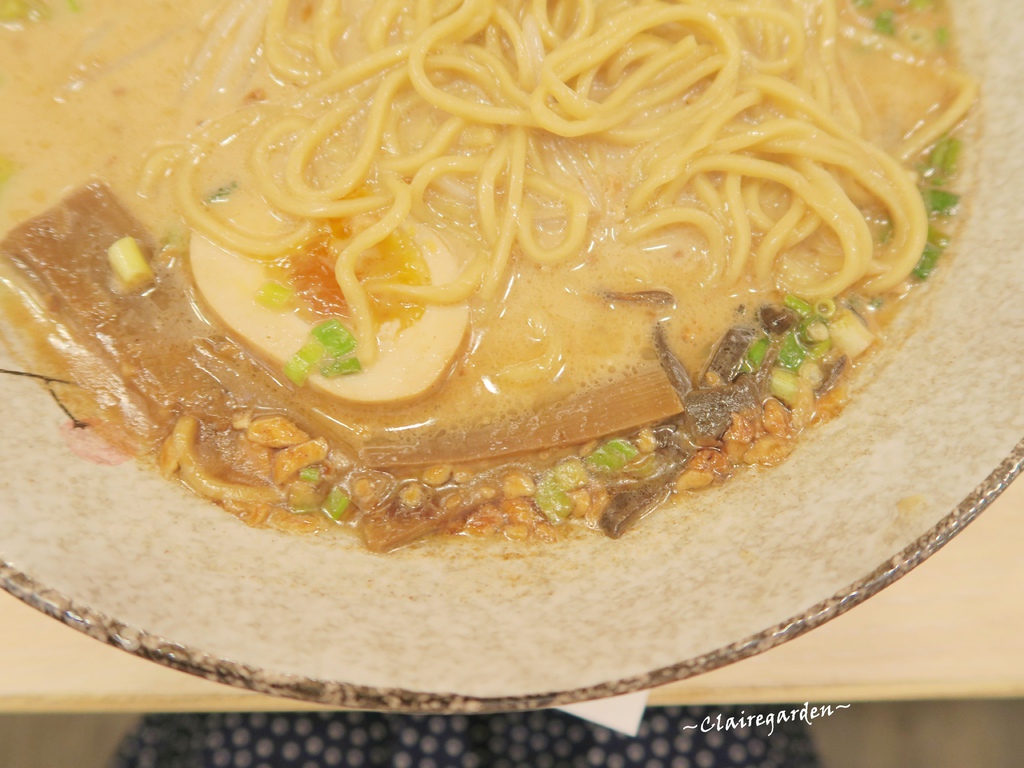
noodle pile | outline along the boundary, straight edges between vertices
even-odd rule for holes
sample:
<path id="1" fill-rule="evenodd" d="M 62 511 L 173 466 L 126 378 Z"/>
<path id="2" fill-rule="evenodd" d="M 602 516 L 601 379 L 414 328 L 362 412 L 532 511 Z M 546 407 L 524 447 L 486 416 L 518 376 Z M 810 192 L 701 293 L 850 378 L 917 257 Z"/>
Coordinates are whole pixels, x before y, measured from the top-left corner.
<path id="1" fill-rule="evenodd" d="M 927 212 L 907 163 L 960 121 L 976 95 L 973 81 L 950 69 L 939 73 L 957 94 L 945 108 L 928 115 L 892 154 L 866 141 L 852 94 L 837 61 L 838 10 L 836 0 L 645 0 L 381 0 L 363 17 L 337 0 L 269 1 L 263 7 L 262 60 L 291 97 L 251 104 L 203 127 L 184 145 L 166 148 L 151 162 L 150 176 L 172 168 L 176 198 L 189 224 L 228 248 L 260 259 L 273 260 L 327 238 L 363 357 L 371 363 L 377 344 L 370 294 L 426 304 L 495 299 L 504 290 L 513 258 L 544 265 L 582 259 L 602 239 L 633 247 L 683 229 L 698 237 L 716 282 L 730 287 L 748 279 L 757 288 L 776 286 L 813 298 L 833 297 L 854 285 L 868 294 L 890 290 L 903 282 L 920 258 L 927 238 Z M 460 278 L 446 285 L 411 286 L 392 281 L 359 282 L 359 266 L 390 234 L 414 220 L 444 232 L 464 264 Z M 196 175 L 224 146 L 243 141 L 252 177 L 277 231 L 260 235 L 218 214 L 197 191 Z M 892 227 L 883 243 L 872 233 L 871 220 L 885 220 Z M 337 221 L 356 223 L 340 235 Z"/>

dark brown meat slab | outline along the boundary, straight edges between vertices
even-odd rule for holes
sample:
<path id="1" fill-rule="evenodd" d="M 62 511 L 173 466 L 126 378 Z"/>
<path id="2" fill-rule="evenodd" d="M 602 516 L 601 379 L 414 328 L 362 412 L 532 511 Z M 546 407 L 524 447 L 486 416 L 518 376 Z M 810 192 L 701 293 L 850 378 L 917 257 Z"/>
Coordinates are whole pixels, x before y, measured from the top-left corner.
<path id="1" fill-rule="evenodd" d="M 626 489 L 614 495 L 600 518 L 599 525 L 602 531 L 611 538 L 618 539 L 630 528 L 655 509 L 669 497 L 672 489 L 671 482 L 665 479 L 659 479 L 634 488 Z"/>
<path id="2" fill-rule="evenodd" d="M 126 236 L 134 236 L 145 253 L 152 254 L 152 244 L 148 234 L 105 187 L 95 184 L 77 191 L 57 206 L 14 229 L 0 245 L 0 254 L 17 267 L 50 314 L 60 320 L 71 340 L 62 340 L 61 347 L 76 382 L 93 391 L 101 405 L 120 407 L 126 421 L 135 431 L 145 433 L 154 427 L 151 406 L 138 389 L 125 383 L 122 373 L 131 361 L 115 340 L 121 336 L 121 328 L 131 322 L 127 315 L 131 308 L 122 307 L 111 287 L 109 266 L 102 274 L 97 267 L 101 258 L 106 263 L 106 250 L 115 241 Z"/>
<path id="3" fill-rule="evenodd" d="M 713 384 L 726 384 L 733 381 L 739 373 L 747 351 L 755 336 L 754 328 L 744 327 L 735 327 L 726 332 L 717 345 L 705 369 L 700 381 L 704 382 L 709 373 L 714 374 L 717 379 Z"/>
<path id="4" fill-rule="evenodd" d="M 735 382 L 722 386 L 698 389 L 690 393 L 684 401 L 684 423 L 691 438 L 696 444 L 707 445 L 717 442 L 729 428 L 734 414 L 756 407 L 761 402 L 756 379 L 748 375 L 742 375 Z"/>
<path id="5" fill-rule="evenodd" d="M 120 291 L 108 263 L 107 250 L 112 243 L 126 236 L 135 237 L 146 256 L 154 254 L 153 239 L 104 184 L 94 183 L 78 190 L 50 210 L 14 229 L 0 245 L 0 255 L 16 266 L 29 286 L 53 317 L 66 329 L 66 337 L 55 341 L 75 382 L 92 392 L 100 406 L 119 408 L 130 431 L 153 440 L 169 428 L 170 419 L 185 410 L 221 418 L 241 403 L 273 409 L 287 393 L 268 371 L 199 317 L 180 278 L 154 263 L 157 278 L 152 289 L 132 295 Z"/>
<path id="6" fill-rule="evenodd" d="M 758 311 L 758 318 L 763 328 L 772 335 L 781 335 L 794 328 L 798 323 L 800 318 L 792 309 L 775 305 L 762 305 Z"/>
<path id="7" fill-rule="evenodd" d="M 683 365 L 671 350 L 663 324 L 657 323 L 652 334 L 652 341 L 660 363 L 680 399 L 685 398 L 693 388 L 691 378 Z"/>
<path id="8" fill-rule="evenodd" d="M 824 373 L 822 382 L 815 391 L 815 395 L 820 397 L 828 393 L 834 388 L 846 368 L 848 360 L 846 356 L 842 355 L 833 361 L 827 368 Z"/>
<path id="9" fill-rule="evenodd" d="M 619 538 L 648 514 L 656 509 L 670 496 L 675 478 L 686 451 L 678 445 L 671 443 L 667 446 L 666 455 L 659 463 L 652 475 L 642 480 L 626 481 L 613 488 L 611 500 L 599 519 L 599 526 L 606 535 L 615 539 Z"/>

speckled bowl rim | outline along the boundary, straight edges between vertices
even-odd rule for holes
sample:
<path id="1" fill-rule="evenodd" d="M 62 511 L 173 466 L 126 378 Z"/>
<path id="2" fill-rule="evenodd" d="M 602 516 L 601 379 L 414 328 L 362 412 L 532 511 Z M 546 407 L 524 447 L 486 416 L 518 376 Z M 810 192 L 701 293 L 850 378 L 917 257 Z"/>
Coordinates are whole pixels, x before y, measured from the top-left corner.
<path id="1" fill-rule="evenodd" d="M 376 688 L 278 673 L 213 656 L 121 623 L 35 581 L 31 576 L 0 560 L 0 587 L 19 599 L 68 626 L 138 657 L 209 680 L 269 695 L 345 709 L 430 713 L 484 713 L 544 708 L 631 693 L 686 679 L 759 654 L 801 635 L 850 610 L 907 574 L 949 542 L 995 500 L 1024 469 L 1024 438 L 1003 462 L 948 515 L 906 548 L 851 585 L 794 616 L 749 637 L 713 651 L 647 673 L 582 688 L 519 696 L 486 698 L 391 688 Z"/>

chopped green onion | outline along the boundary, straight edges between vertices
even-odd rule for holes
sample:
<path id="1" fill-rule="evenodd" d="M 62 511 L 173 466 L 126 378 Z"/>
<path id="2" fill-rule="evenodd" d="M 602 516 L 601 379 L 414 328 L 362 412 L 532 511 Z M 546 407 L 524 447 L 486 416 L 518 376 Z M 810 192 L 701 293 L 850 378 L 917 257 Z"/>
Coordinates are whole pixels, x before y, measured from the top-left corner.
<path id="1" fill-rule="evenodd" d="M 818 360 L 822 359 L 832 348 L 832 341 L 830 337 L 829 339 L 810 345 L 808 349 L 808 353 L 811 358 Z"/>
<path id="2" fill-rule="evenodd" d="M 296 356 L 311 364 L 315 364 L 321 361 L 326 353 L 325 347 L 317 339 L 311 339 L 299 350 Z"/>
<path id="3" fill-rule="evenodd" d="M 553 523 L 561 522 L 573 511 L 575 504 L 567 492 L 558 485 L 552 473 L 548 473 L 538 485 L 534 498 L 535 502 L 545 516 Z"/>
<path id="4" fill-rule="evenodd" d="M 321 343 L 330 357 L 340 358 L 345 357 L 354 351 L 356 344 L 356 340 L 349 330 L 342 325 L 336 318 L 322 322 L 312 329 L 312 336 Z"/>
<path id="5" fill-rule="evenodd" d="M 867 350 L 874 341 L 875 337 L 860 318 L 851 311 L 846 311 L 832 321 L 830 328 L 832 340 L 837 347 L 852 358 L 857 358 Z"/>
<path id="6" fill-rule="evenodd" d="M 342 522 L 347 516 L 351 501 L 350 499 L 339 486 L 335 486 L 330 492 L 323 504 L 322 509 L 328 517 L 337 522 Z"/>
<path id="7" fill-rule="evenodd" d="M 954 210 L 958 204 L 960 199 L 959 195 L 942 189 L 924 189 L 922 193 L 926 207 L 931 215 L 940 216 L 949 216 Z"/>
<path id="8" fill-rule="evenodd" d="M 800 340 L 806 344 L 809 344 L 823 341 L 829 338 L 829 334 L 828 329 L 821 317 L 813 316 L 802 321 L 799 327 Z"/>
<path id="9" fill-rule="evenodd" d="M 938 27 L 935 32 L 936 42 L 939 46 L 944 46 L 948 44 L 949 40 L 949 31 L 947 27 Z"/>
<path id="10" fill-rule="evenodd" d="M 799 398 L 800 388 L 800 378 L 795 372 L 781 368 L 776 367 L 771 370 L 769 385 L 771 394 L 789 405 L 795 405 Z"/>
<path id="11" fill-rule="evenodd" d="M 285 374 L 292 382 L 298 386 L 304 385 L 307 380 L 311 370 L 312 365 L 297 355 L 294 355 L 285 365 L 283 370 Z"/>
<path id="12" fill-rule="evenodd" d="M 573 457 L 563 461 L 553 468 L 551 472 L 551 477 L 558 487 L 565 491 L 575 490 L 584 486 L 589 482 L 590 477 L 584 464 L 580 459 Z"/>
<path id="13" fill-rule="evenodd" d="M 805 358 L 807 353 L 806 349 L 800 342 L 796 332 L 790 332 L 783 340 L 779 350 L 778 359 L 778 364 L 786 369 L 793 370 L 797 370 Z"/>
<path id="14" fill-rule="evenodd" d="M 306 343 L 288 362 L 283 369 L 285 374 L 295 385 L 302 386 L 306 382 L 313 366 L 320 362 L 324 356 L 325 350 L 322 344 L 315 339 Z"/>
<path id="15" fill-rule="evenodd" d="M 815 306 L 815 312 L 819 315 L 826 319 L 831 318 L 836 313 L 836 304 L 833 298 L 819 300 Z"/>
<path id="16" fill-rule="evenodd" d="M 894 36 L 896 31 L 895 24 L 895 13 L 891 10 L 884 10 L 876 16 L 874 23 L 874 30 L 881 35 Z"/>
<path id="17" fill-rule="evenodd" d="M 930 242 L 925 245 L 922 256 L 913 271 L 913 275 L 920 280 L 924 280 L 928 278 L 934 270 L 943 251 Z"/>
<path id="18" fill-rule="evenodd" d="M 136 240 L 131 237 L 125 237 L 116 242 L 108 248 L 108 260 L 115 274 L 123 287 L 129 291 L 133 291 L 151 282 L 154 277 L 154 273 L 142 252 Z"/>
<path id="19" fill-rule="evenodd" d="M 955 174 L 962 144 L 958 139 L 947 135 L 938 141 L 934 146 L 929 156 L 929 167 L 928 171 L 931 178 L 939 182 L 943 182 Z"/>
<path id="20" fill-rule="evenodd" d="M 327 358 L 320 362 L 320 374 L 326 378 L 332 378 L 359 373 L 363 370 L 360 361 L 354 357 L 340 359 L 338 358 Z"/>
<path id="21" fill-rule="evenodd" d="M 586 464 L 592 469 L 610 472 L 618 472 L 627 464 L 638 456 L 639 450 L 629 441 L 617 438 L 602 445 L 592 452 L 585 460 Z"/>
<path id="22" fill-rule="evenodd" d="M 350 332 L 335 318 L 321 323 L 312 329 L 310 340 L 289 361 L 285 367 L 285 374 L 296 384 L 301 386 L 305 383 L 312 371 L 314 366 L 318 366 L 319 373 L 327 379 L 362 372 L 361 362 L 356 358 L 347 356 L 355 349 L 356 341 Z"/>
<path id="23" fill-rule="evenodd" d="M 854 6 L 861 8 L 870 8 L 873 4 L 873 0 L 853 0 Z"/>
<path id="24" fill-rule="evenodd" d="M 922 11 L 929 10 L 933 4 L 933 0 L 910 0 L 910 6 L 912 10 L 917 11 Z"/>
<path id="25" fill-rule="evenodd" d="M 206 198 L 206 202 L 210 204 L 214 204 L 223 202 L 229 199 L 234 192 L 238 189 L 238 182 L 231 182 L 231 183 L 221 187 L 212 193 Z"/>
<path id="26" fill-rule="evenodd" d="M 278 310 L 283 310 L 289 308 L 292 303 L 294 292 L 291 288 L 277 281 L 268 281 L 261 286 L 257 292 L 256 297 L 257 303 L 269 309 Z"/>
<path id="27" fill-rule="evenodd" d="M 811 316 L 814 312 L 812 305 L 804 300 L 789 293 L 783 300 L 784 305 L 796 312 L 803 317 Z"/>
<path id="28" fill-rule="evenodd" d="M 948 238 L 941 232 L 933 227 L 928 228 L 928 238 L 921 258 L 913 271 L 914 276 L 921 280 L 927 279 L 934 270 L 941 255 L 949 243 Z"/>
<path id="29" fill-rule="evenodd" d="M 300 480 L 313 484 L 319 483 L 322 477 L 320 466 L 311 466 L 300 470 L 299 475 Z"/>
<path id="30" fill-rule="evenodd" d="M 749 363 L 752 370 L 759 368 L 766 356 L 771 344 L 769 337 L 763 337 L 754 341 L 750 346 L 747 352 L 746 359 Z"/>

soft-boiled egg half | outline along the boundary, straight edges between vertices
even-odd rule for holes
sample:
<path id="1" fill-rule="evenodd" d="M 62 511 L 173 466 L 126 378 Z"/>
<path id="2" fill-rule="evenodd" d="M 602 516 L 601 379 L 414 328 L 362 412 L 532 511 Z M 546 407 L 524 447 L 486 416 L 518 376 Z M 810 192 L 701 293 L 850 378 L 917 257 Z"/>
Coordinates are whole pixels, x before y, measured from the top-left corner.
<path id="1" fill-rule="evenodd" d="M 378 359 L 359 373 L 327 379 L 314 371 L 309 377 L 307 384 L 325 393 L 347 401 L 366 403 L 383 403 L 413 399 L 429 391 L 447 373 L 463 344 L 469 324 L 468 304 L 445 305 L 428 305 L 419 319 L 395 333 L 380 333 Z M 283 367 L 310 338 L 312 326 L 293 311 L 279 311 L 257 303 L 258 292 L 268 279 L 262 263 L 224 249 L 202 236 L 194 233 L 190 247 L 191 269 L 199 294 L 219 319 L 256 352 Z M 457 279 L 460 267 L 450 251 L 434 233 L 417 228 L 413 235 L 420 244 L 433 284 L 442 285 Z"/>

